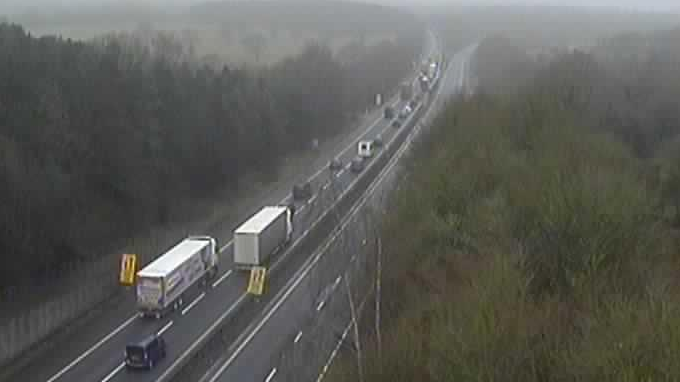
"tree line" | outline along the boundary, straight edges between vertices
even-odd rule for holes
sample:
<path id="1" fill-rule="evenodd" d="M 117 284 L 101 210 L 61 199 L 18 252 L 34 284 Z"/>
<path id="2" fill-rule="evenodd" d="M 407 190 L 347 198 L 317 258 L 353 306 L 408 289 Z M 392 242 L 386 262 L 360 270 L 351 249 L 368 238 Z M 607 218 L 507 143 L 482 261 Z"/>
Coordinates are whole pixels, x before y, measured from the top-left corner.
<path id="1" fill-rule="evenodd" d="M 527 60 L 510 40 L 497 37 L 481 42 L 474 69 L 485 87 L 475 96 L 450 103 L 405 169 L 409 180 L 395 195 L 383 225 L 383 267 L 381 317 L 385 318 L 380 348 L 366 323 L 362 361 L 365 381 L 432 381 L 455 380 L 516 381 L 610 381 L 679 380 L 680 370 L 677 362 L 680 302 L 677 217 L 680 115 L 677 93 L 680 89 L 679 30 L 625 35 L 604 42 L 588 52 L 577 50 L 534 62 L 529 73 L 510 69 L 503 78 L 501 68 Z M 358 380 L 357 359 L 353 353 L 333 370 L 330 380 Z M 524 81 L 514 82 L 518 72 Z"/>
<path id="2" fill-rule="evenodd" d="M 215 68 L 199 64 L 188 48 L 170 36 L 160 34 L 149 43 L 132 38 L 109 36 L 88 42 L 75 41 L 54 36 L 36 38 L 18 25 L 3 22 L 0 26 L 0 124 L 0 250 L 5 264 L 0 271 L 0 285 L 14 285 L 39 279 L 65 262 L 86 260 L 107 243 L 151 227 L 186 220 L 178 206 L 182 201 L 211 197 L 218 191 L 241 189 L 244 175 L 261 174 L 272 179 L 276 174 L 277 164 L 286 154 L 307 148 L 313 138 L 322 139 L 340 133 L 356 113 L 363 111 L 377 92 L 389 92 L 410 69 L 410 65 L 420 47 L 420 37 L 412 36 L 363 49 L 354 61 L 342 62 L 326 47 L 312 42 L 302 53 L 264 70 L 226 67 Z"/>

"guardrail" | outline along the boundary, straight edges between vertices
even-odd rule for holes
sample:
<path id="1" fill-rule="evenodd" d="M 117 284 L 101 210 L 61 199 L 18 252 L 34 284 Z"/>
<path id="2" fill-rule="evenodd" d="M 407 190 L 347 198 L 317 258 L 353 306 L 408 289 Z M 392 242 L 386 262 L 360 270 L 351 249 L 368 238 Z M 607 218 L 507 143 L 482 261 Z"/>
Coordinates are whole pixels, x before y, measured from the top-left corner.
<path id="1" fill-rule="evenodd" d="M 297 270 L 304 268 L 304 264 L 311 260 L 311 256 L 327 237 L 331 235 L 337 227 L 337 218 L 343 219 L 351 208 L 361 197 L 375 178 L 404 143 L 418 121 L 432 104 L 433 99 L 428 96 L 418 106 L 390 142 L 381 151 L 377 157 L 370 161 L 364 170 L 336 202 L 317 219 L 304 237 L 287 250 L 291 252 L 291 256 L 277 268 L 269 271 L 269 290 L 282 290 L 290 278 L 281 277 L 288 274 L 295 274 Z M 248 295 L 243 296 L 233 312 L 223 314 L 203 335 L 156 381 L 161 382 L 171 381 L 174 377 L 179 381 L 187 380 L 191 377 L 181 374 L 192 372 L 183 370 L 188 364 L 196 364 L 197 368 L 207 370 L 214 366 L 214 355 L 223 353 L 237 339 L 235 333 L 244 332 L 262 311 L 265 306 L 273 301 L 273 294 L 266 294 L 255 301 L 255 297 Z M 225 327 L 232 333 L 224 332 Z"/>

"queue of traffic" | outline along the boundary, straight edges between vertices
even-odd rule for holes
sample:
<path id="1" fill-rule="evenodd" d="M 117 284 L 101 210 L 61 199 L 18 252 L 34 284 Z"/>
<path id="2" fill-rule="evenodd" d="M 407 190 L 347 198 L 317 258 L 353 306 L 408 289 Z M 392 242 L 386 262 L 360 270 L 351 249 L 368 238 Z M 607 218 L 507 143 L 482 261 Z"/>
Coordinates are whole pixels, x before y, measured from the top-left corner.
<path id="1" fill-rule="evenodd" d="M 158 319 L 182 306 L 185 293 L 193 286 L 206 287 L 218 273 L 219 261 L 219 247 L 216 239 L 209 236 L 189 236 L 136 273 L 136 296 L 138 316 Z M 265 264 L 275 255 L 291 243 L 294 228 L 293 221 L 296 206 L 292 203 L 285 205 L 265 206 L 249 218 L 233 231 L 233 260 L 237 270 L 250 270 Z M 166 356 L 166 345 L 164 340 L 159 334 L 154 334 L 139 341 L 128 344 L 125 349 L 125 365 L 129 368 L 143 368 L 150 369 Z M 421 101 L 422 94 L 414 95 L 413 83 L 405 81 L 400 87 L 400 99 L 409 102 L 398 112 L 391 106 L 384 107 L 384 119 L 392 120 L 391 126 L 398 129 Z M 365 162 L 374 157 L 376 151 L 383 146 L 382 136 L 378 135 L 372 139 L 358 141 L 357 154 L 351 161 L 347 169 L 355 173 L 361 172 L 365 167 Z M 419 77 L 421 88 L 423 92 L 433 89 L 438 76 L 438 68 L 436 62 L 430 61 Z M 310 182 L 294 185 L 292 192 L 293 200 L 309 199 L 313 193 Z M 343 164 L 339 158 L 333 158 L 328 165 L 329 171 L 334 172 L 342 170 Z"/>

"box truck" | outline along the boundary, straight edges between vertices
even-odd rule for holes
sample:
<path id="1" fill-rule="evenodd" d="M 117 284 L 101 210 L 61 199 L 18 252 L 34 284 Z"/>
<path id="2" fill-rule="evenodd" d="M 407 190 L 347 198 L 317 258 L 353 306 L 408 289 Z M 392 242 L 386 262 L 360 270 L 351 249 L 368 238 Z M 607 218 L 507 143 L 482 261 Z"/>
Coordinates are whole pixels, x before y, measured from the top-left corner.
<path id="1" fill-rule="evenodd" d="M 233 247 L 234 258 L 234 262 L 237 269 L 243 269 L 248 270 L 255 266 L 261 266 L 268 260 L 270 256 L 278 251 L 291 241 L 293 229 L 292 212 L 291 207 L 285 206 L 266 206 L 246 221 L 234 231 Z"/>
<path id="2" fill-rule="evenodd" d="M 218 270 L 217 242 L 214 238 L 206 236 L 190 236 L 149 264 L 137 273 L 137 283 L 136 287 L 137 305 L 140 316 L 152 316 L 158 319 L 170 310 L 177 309 L 182 305 L 183 295 L 188 289 L 199 281 L 206 281 L 214 277 Z"/>

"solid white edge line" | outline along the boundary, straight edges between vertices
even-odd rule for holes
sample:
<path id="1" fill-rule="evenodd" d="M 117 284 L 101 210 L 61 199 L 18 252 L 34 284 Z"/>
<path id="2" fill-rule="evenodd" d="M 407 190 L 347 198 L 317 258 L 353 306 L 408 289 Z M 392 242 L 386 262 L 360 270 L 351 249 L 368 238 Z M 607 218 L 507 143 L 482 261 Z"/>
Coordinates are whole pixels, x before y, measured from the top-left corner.
<path id="1" fill-rule="evenodd" d="M 212 284 L 212 287 L 215 288 L 228 277 L 232 274 L 233 270 L 229 269 L 228 271 Z"/>
<path id="2" fill-rule="evenodd" d="M 127 326 L 138 316 L 135 314 L 113 331 L 103 338 L 50 378 L 45 382 L 54 382 L 89 355 Z M 350 144 L 343 149 L 337 156 L 341 156 L 374 128 L 377 123 L 384 119 L 381 115 Z M 322 167 L 307 180 L 312 180 L 318 176 L 326 167 Z M 220 253 L 233 244 L 233 240 L 231 240 L 219 249 Z M 232 272 L 230 270 L 212 286 L 215 287 Z M 279 203 L 285 203 L 286 200 L 290 198 L 289 194 Z M 393 106 L 399 103 L 399 100 L 391 102 L 392 107 Z M 393 98 L 397 98 L 396 94 Z M 379 106 L 376 110 L 380 110 Z M 390 104 L 389 101 L 386 103 Z"/>
<path id="3" fill-rule="evenodd" d="M 159 330 L 157 334 L 158 336 L 162 336 L 174 323 L 174 321 L 169 321 L 166 325 Z"/>
<path id="4" fill-rule="evenodd" d="M 54 382 L 67 372 L 86 357 L 88 356 L 111 338 L 116 335 L 126 327 L 132 323 L 137 317 L 137 313 L 129 318 L 120 325 L 117 328 L 101 339 L 91 347 L 84 352 L 60 371 L 47 380 L 47 382 Z"/>
<path id="5" fill-rule="evenodd" d="M 223 312 L 213 324 L 193 343 L 175 361 L 157 380 L 164 380 L 171 372 L 187 355 L 191 353 L 196 346 L 205 339 L 206 336 L 211 332 L 246 298 L 247 294 L 245 292 L 241 297 L 234 302 L 227 311 Z M 268 315 L 255 329 L 251 334 L 250 339 L 246 339 L 232 356 L 219 369 L 217 373 L 209 381 L 213 382 L 218 378 L 241 351 L 275 311 L 285 298 L 285 295 L 283 300 L 279 300 L 274 309 L 270 311 Z M 270 268 L 270 273 L 280 263 L 297 243 L 304 238 L 309 230 L 315 227 L 328 212 L 331 209 L 337 204 L 337 201 L 328 208 L 325 213 L 316 220 L 308 230 L 291 245 L 290 249 L 283 254 Z M 386 168 L 392 168 L 406 147 L 404 146 L 399 149 L 387 164 Z M 359 204 L 355 204 L 355 211 L 346 218 L 345 226 L 350 221 L 352 216 L 356 213 L 356 209 L 364 204 L 366 199 L 365 196 L 371 193 L 364 193 L 363 199 Z M 360 178 L 356 178 L 343 192 L 337 200 L 341 200 Z M 343 229 L 342 227 L 337 233 L 332 236 L 330 241 L 324 247 L 328 247 L 331 243 Z M 379 184 L 384 177 L 385 171 L 383 174 L 371 189 L 375 189 L 375 185 Z M 310 266 L 310 267 L 316 264 L 320 257 L 318 254 Z M 403 126 L 407 126 L 414 114 L 410 115 L 408 120 Z M 397 135 L 396 133 L 390 140 L 389 144 L 394 140 Z M 299 283 L 306 274 L 306 273 L 296 281 Z M 408 142 L 408 138 L 413 133 L 409 133 L 405 143 Z M 437 93 L 437 97 L 441 94 L 441 90 Z M 295 284 L 289 292 L 293 290 L 297 284 Z M 427 115 L 433 109 L 428 109 Z M 368 165 L 373 165 L 374 161 Z"/>
<path id="6" fill-rule="evenodd" d="M 277 370 L 276 368 L 273 368 L 267 377 L 266 376 L 265 382 L 270 382 L 274 376 L 276 374 Z"/>
<path id="7" fill-rule="evenodd" d="M 206 293 L 204 292 L 202 292 L 199 296 L 190 303 L 186 308 L 182 310 L 181 315 L 184 315 L 189 311 L 205 297 Z"/>
<path id="8" fill-rule="evenodd" d="M 111 372 L 105 377 L 103 378 L 101 382 L 107 382 L 110 380 L 119 372 L 125 367 L 125 362 L 124 362 L 119 365 Z"/>
<path id="9" fill-rule="evenodd" d="M 230 356 L 218 369 L 208 382 L 215 382 L 232 363 L 277 310 L 316 264 L 335 237 L 337 237 L 352 220 L 356 214 L 366 202 L 368 198 L 391 170 L 406 149 L 406 145 L 403 145 L 393 156 L 367 190 L 354 205 L 339 228 L 323 246 L 312 255 L 298 272 L 293 277 L 289 282 L 293 281 L 292 285 L 286 285 L 275 297 L 269 304 L 276 302 L 273 307 L 269 309 L 263 318 L 239 345 Z M 304 238 L 309 231 L 315 227 L 318 223 L 344 196 L 356 183 L 361 178 L 356 178 L 343 192 L 333 205 L 330 206 L 323 215 L 316 220 L 304 234 L 299 237 L 271 268 L 273 270 L 298 242 Z M 407 126 L 415 114 L 413 112 L 403 126 Z M 405 143 L 407 143 L 413 132 L 410 132 L 406 138 Z M 398 136 L 396 134 L 391 138 L 390 143 Z M 247 295 L 244 293 L 239 301 Z M 368 166 L 372 166 L 375 162 L 371 162 Z M 216 325 L 221 319 L 212 324 Z M 379 155 L 383 155 L 382 151 Z"/>

